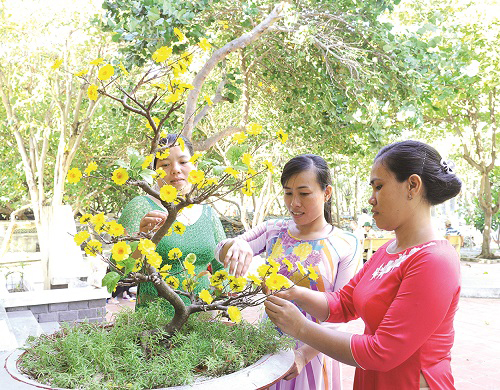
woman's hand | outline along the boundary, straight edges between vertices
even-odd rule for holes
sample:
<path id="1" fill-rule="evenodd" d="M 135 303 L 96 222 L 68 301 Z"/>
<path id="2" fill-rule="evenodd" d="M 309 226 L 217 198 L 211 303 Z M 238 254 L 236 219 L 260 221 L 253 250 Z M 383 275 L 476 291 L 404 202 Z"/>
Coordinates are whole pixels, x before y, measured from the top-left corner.
<path id="1" fill-rule="evenodd" d="M 253 258 L 253 252 L 249 244 L 243 239 L 236 238 L 231 241 L 225 245 L 231 244 L 224 258 L 223 263 L 225 268 L 229 267 L 229 273 L 234 275 L 238 277 L 245 275 Z"/>
<path id="2" fill-rule="evenodd" d="M 275 295 L 269 295 L 264 303 L 266 313 L 274 324 L 278 326 L 283 332 L 288 334 L 293 337 L 300 339 L 297 335 L 300 335 L 306 325 L 307 321 L 306 317 L 301 312 L 294 304 L 286 300 Z M 284 293 L 282 292 L 278 294 Z"/>
<path id="3" fill-rule="evenodd" d="M 161 211 L 157 210 L 154 210 L 147 213 L 141 220 L 139 230 L 143 233 L 149 233 L 152 231 L 157 231 L 165 222 L 168 216 L 168 212 Z"/>
<path id="4" fill-rule="evenodd" d="M 293 366 L 290 369 L 285 375 L 282 379 L 289 380 L 290 380 L 298 376 L 301 372 L 304 366 L 308 363 L 304 355 L 300 349 L 296 349 L 295 351 L 294 349 L 295 358 Z"/>

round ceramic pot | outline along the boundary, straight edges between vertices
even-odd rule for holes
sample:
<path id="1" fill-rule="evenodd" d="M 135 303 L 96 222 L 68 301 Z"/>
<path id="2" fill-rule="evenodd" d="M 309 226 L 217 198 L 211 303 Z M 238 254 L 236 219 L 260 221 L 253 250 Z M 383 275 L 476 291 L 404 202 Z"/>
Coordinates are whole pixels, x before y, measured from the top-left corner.
<path id="1" fill-rule="evenodd" d="M 247 390 L 264 389 L 283 378 L 285 374 L 291 367 L 294 362 L 294 355 L 293 350 L 287 350 L 271 355 L 265 355 L 255 363 L 239 371 L 222 377 L 206 379 L 200 379 L 190 385 L 173 387 L 158 389 L 156 390 L 186 390 L 190 389 L 217 390 L 231 388 L 238 388 L 238 390 Z M 25 375 L 18 369 L 17 364 L 18 359 L 25 351 L 18 349 L 10 354 L 6 359 L 5 368 L 9 375 L 16 381 L 25 385 L 27 390 L 31 388 L 69 390 L 67 389 L 56 388 L 36 382 Z"/>

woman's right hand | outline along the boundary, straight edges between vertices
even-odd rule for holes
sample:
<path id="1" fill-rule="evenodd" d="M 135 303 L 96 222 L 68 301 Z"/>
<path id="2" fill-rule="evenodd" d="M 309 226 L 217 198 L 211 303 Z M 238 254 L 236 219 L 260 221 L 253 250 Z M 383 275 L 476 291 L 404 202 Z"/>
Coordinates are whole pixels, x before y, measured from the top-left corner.
<path id="1" fill-rule="evenodd" d="M 139 228 L 140 232 L 145 233 L 149 233 L 152 231 L 157 231 L 165 222 L 167 218 L 168 214 L 167 212 L 156 210 L 154 210 L 149 212 L 141 219 Z"/>
<path id="2" fill-rule="evenodd" d="M 244 239 L 235 238 L 224 245 L 229 245 L 229 247 L 223 260 L 224 267 L 227 268 L 229 265 L 229 273 L 233 274 L 237 277 L 245 275 L 249 267 L 254 255 L 252 250 L 249 244 Z"/>

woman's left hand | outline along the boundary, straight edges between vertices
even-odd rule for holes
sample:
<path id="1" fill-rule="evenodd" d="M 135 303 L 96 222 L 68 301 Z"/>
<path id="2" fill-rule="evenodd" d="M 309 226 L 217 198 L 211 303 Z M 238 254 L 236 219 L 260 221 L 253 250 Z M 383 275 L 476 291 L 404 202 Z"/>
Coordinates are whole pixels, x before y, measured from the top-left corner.
<path id="1" fill-rule="evenodd" d="M 307 363 L 305 357 L 301 351 L 296 349 L 295 351 L 294 349 L 295 358 L 293 366 L 290 369 L 285 375 L 283 378 L 285 380 L 291 380 L 299 375 L 303 368 Z"/>
<path id="2" fill-rule="evenodd" d="M 307 319 L 294 304 L 286 300 L 273 295 L 269 295 L 264 303 L 266 313 L 274 324 L 278 326 L 283 332 L 295 337 L 300 333 L 302 328 L 306 325 Z"/>

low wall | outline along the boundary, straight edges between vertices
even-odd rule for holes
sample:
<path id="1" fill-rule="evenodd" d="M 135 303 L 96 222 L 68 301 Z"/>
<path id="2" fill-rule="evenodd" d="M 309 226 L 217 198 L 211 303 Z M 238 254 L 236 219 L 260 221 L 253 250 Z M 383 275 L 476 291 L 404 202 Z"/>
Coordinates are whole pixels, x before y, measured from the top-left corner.
<path id="1" fill-rule="evenodd" d="M 87 287 L 83 288 L 77 288 L 35 291 L 10 293 L 3 297 L 3 302 L 6 312 L 30 310 L 33 314 L 39 323 L 48 322 L 81 322 L 87 320 L 90 322 L 103 322 L 106 312 L 106 298 L 110 296 L 105 288 L 94 288 Z"/>

